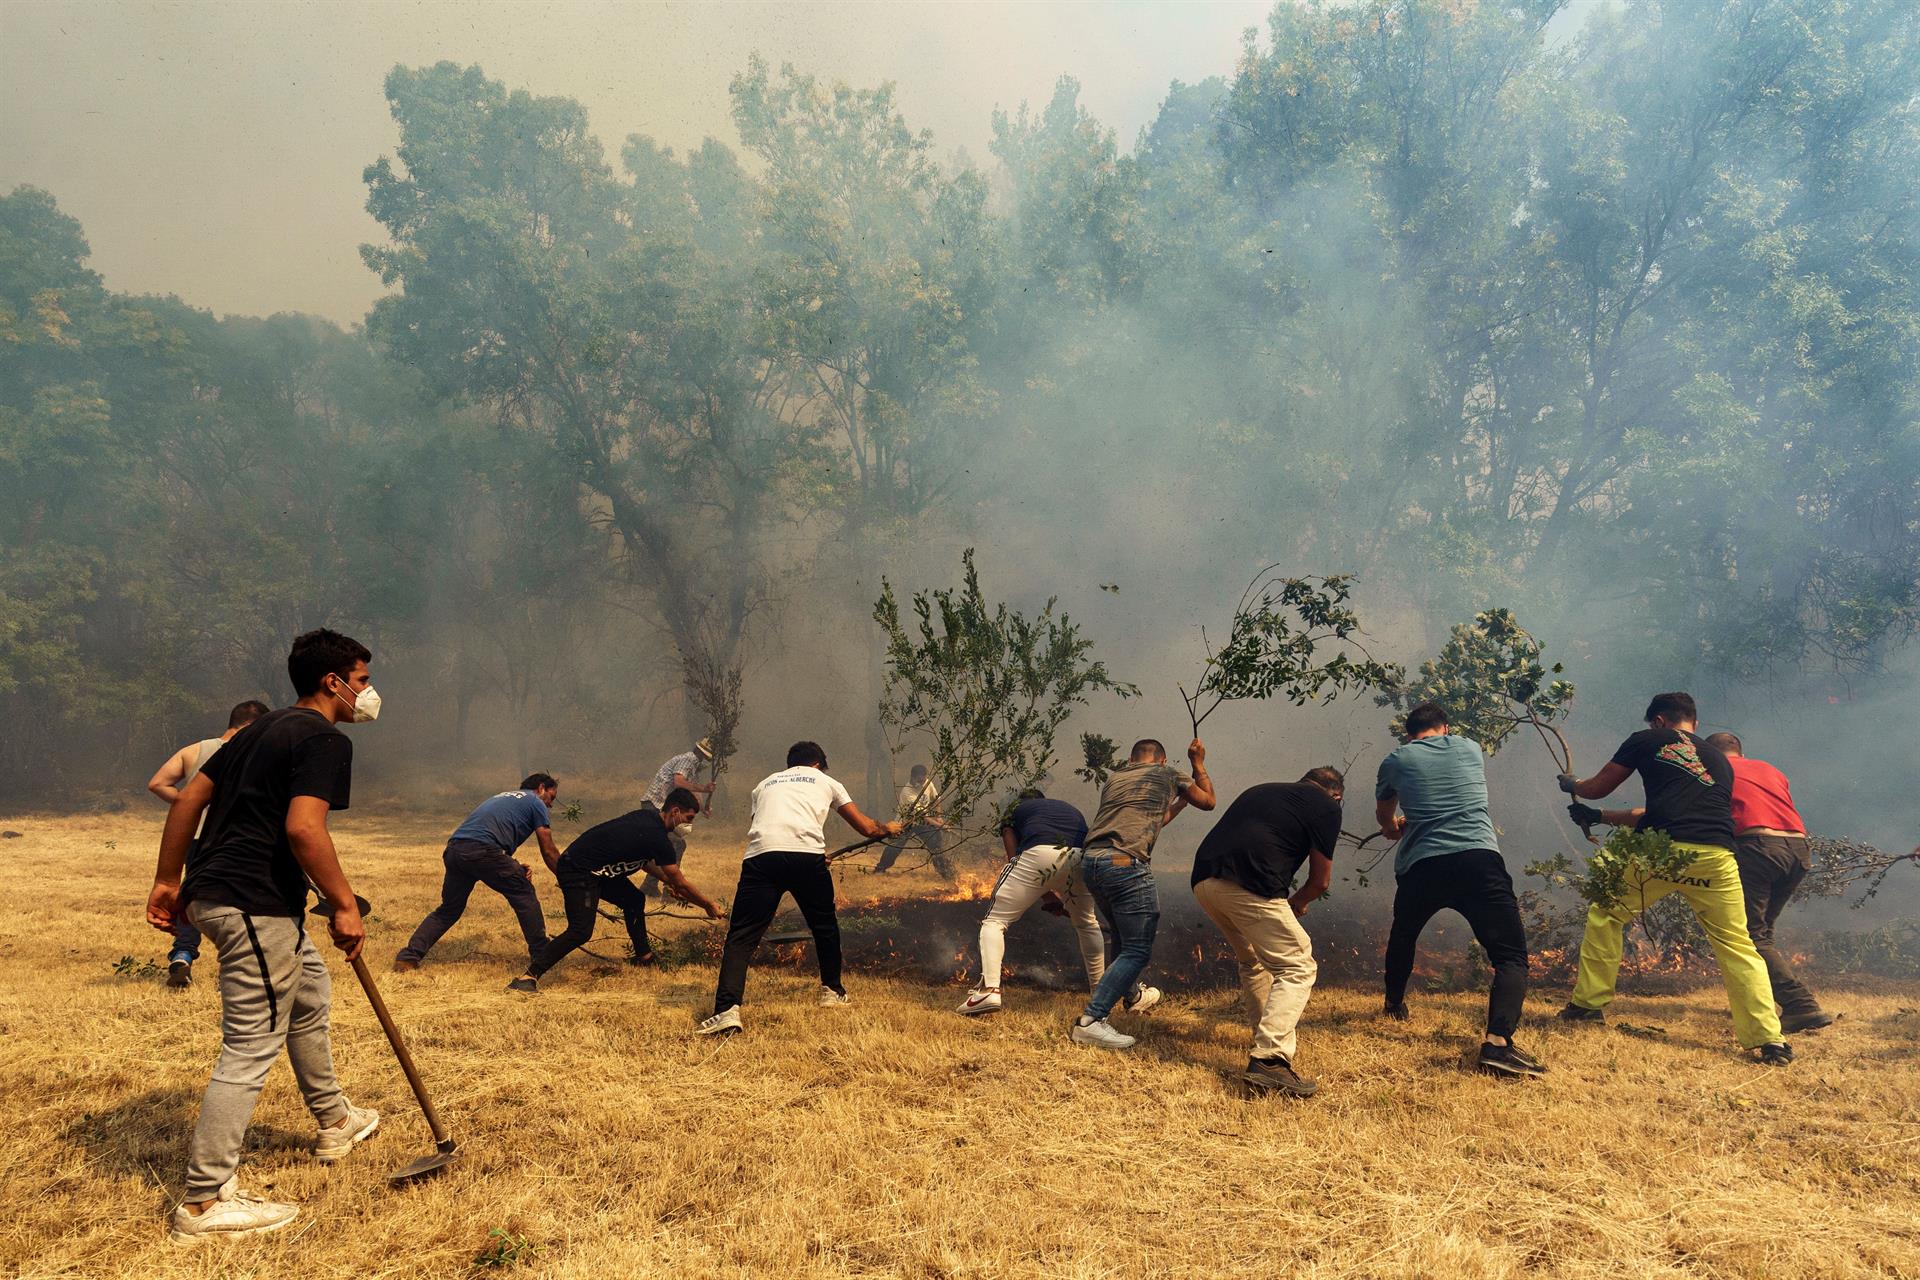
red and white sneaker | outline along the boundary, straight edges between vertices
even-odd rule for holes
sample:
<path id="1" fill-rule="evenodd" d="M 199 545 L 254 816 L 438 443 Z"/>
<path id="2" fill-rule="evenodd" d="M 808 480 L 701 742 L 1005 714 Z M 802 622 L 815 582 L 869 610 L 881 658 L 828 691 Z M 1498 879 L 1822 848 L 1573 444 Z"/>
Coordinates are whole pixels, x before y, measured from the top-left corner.
<path id="1" fill-rule="evenodd" d="M 981 1015 L 997 1011 L 1002 1008 L 1002 998 L 1000 988 L 977 988 L 971 992 L 956 1011 L 963 1015 Z"/>

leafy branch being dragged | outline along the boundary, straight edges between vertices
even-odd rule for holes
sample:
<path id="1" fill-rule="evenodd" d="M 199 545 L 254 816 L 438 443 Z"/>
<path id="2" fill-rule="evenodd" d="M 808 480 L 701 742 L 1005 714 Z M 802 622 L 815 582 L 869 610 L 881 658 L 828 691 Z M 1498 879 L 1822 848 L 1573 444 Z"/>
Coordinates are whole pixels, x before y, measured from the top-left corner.
<path id="1" fill-rule="evenodd" d="M 1905 862 L 1920 867 L 1920 847 L 1907 854 L 1891 854 L 1859 841 L 1845 838 L 1809 836 L 1808 841 L 1813 868 L 1803 881 L 1798 894 L 1806 896 L 1839 896 L 1857 882 L 1866 881 L 1865 892 L 1852 906 L 1857 909 L 1876 896 L 1881 884 L 1894 868 Z"/>
<path id="2" fill-rule="evenodd" d="M 1399 668 L 1374 661 L 1355 637 L 1363 634 L 1357 614 L 1348 606 L 1353 576 L 1283 577 L 1275 564 L 1253 576 L 1236 606 L 1225 643 L 1213 650 L 1203 627 L 1201 640 L 1207 656 L 1192 693 L 1179 686 L 1196 738 L 1204 720 L 1228 700 L 1263 700 L 1280 693 L 1298 706 L 1313 701 L 1329 702 L 1348 689 L 1393 686 L 1403 676 Z M 1330 657 L 1323 655 L 1323 645 L 1335 648 Z"/>
<path id="3" fill-rule="evenodd" d="M 999 827 L 1003 794 L 1036 784 L 1053 768 L 1056 731 L 1072 712 L 1099 691 L 1132 698 L 1139 689 L 1113 679 L 1104 664 L 1091 657 L 1092 644 L 1050 598 L 1034 619 L 984 598 L 970 548 L 964 552 L 962 586 L 914 593 L 906 619 L 891 582 L 886 582 L 872 614 L 885 633 L 884 685 L 878 718 L 895 752 L 911 737 L 932 743 L 930 766 L 948 828 L 961 841 Z"/>
<path id="4" fill-rule="evenodd" d="M 1574 863 L 1564 854 L 1525 865 L 1524 875 L 1539 879 L 1549 890 L 1571 889 L 1590 905 L 1609 911 L 1625 907 L 1633 913 L 1656 953 L 1665 954 L 1673 949 L 1677 923 L 1684 933 L 1684 922 L 1654 920 L 1645 891 L 1649 880 L 1673 881 L 1685 873 L 1699 854 L 1675 844 L 1667 833 L 1660 831 L 1637 832 L 1629 825 L 1614 826 L 1605 841 L 1589 855 L 1584 874 L 1576 874 Z M 1538 930 L 1542 938 L 1566 936 L 1568 943 L 1580 928 L 1579 916 L 1568 916 Z M 1548 904 L 1543 898 L 1532 903 L 1543 926 L 1547 923 Z M 1695 919 L 1691 909 L 1684 912 L 1688 921 Z M 1530 921 L 1528 930 L 1532 935 L 1536 921 Z"/>

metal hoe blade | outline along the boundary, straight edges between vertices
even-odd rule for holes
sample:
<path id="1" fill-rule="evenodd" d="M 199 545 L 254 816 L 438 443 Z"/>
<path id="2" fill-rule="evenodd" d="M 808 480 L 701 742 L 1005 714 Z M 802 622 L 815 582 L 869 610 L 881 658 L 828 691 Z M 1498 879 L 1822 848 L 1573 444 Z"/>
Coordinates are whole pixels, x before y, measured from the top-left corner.
<path id="1" fill-rule="evenodd" d="M 449 1135 L 428 1094 L 403 1038 L 374 982 L 363 955 L 354 957 L 351 966 L 369 1001 L 423 1113 L 436 1144 L 435 1152 L 418 1159 L 390 1176 L 391 1184 L 402 1185 L 434 1175 L 450 1163 L 457 1149 L 457 1142 Z M 311 910 L 313 915 L 332 916 L 332 905 L 322 896 Z M 356 901 L 363 916 L 370 911 L 370 904 L 356 894 Z"/>

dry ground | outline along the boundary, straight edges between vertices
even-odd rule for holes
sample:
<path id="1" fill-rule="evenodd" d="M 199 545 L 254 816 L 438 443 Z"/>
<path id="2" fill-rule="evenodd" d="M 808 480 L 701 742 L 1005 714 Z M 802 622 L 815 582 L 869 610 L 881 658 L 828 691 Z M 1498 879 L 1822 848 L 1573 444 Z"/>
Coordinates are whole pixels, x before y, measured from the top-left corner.
<path id="1" fill-rule="evenodd" d="M 686 1034 L 712 993 L 706 964 L 635 973 L 575 957 L 530 1001 L 503 992 L 519 944 L 504 904 L 484 890 L 422 974 L 395 979 L 384 968 L 436 891 L 442 825 L 358 813 L 340 826 L 351 878 L 377 905 L 369 954 L 463 1150 L 442 1179 L 397 1193 L 384 1174 L 430 1147 L 424 1126 L 351 975 L 335 961 L 336 1056 L 348 1092 L 387 1116 L 380 1135 L 330 1172 L 310 1162 L 311 1125 L 283 1068 L 257 1110 L 243 1181 L 303 1204 L 296 1226 L 273 1237 L 180 1253 L 164 1242 L 163 1215 L 179 1192 L 185 1142 L 218 1039 L 211 963 L 185 995 L 113 970 L 120 956 L 162 959 L 165 942 L 138 919 L 157 832 L 157 814 L 5 820 L 25 836 L 0 843 L 14 900 L 0 919 L 1 1275 L 322 1277 L 490 1275 L 483 1252 L 522 1275 L 582 1276 L 1443 1276 L 1920 1276 L 1920 990 L 1884 986 L 1831 993 L 1846 1021 L 1800 1043 L 1801 1061 L 1782 1073 L 1737 1058 L 1718 991 L 1622 1001 L 1619 1017 L 1669 1029 L 1664 1041 L 1552 1023 L 1560 992 L 1539 993 L 1523 1041 L 1552 1064 L 1549 1078 L 1515 1087 L 1458 1069 L 1483 1004 L 1472 994 L 1422 999 L 1411 1026 L 1379 1022 L 1371 991 L 1317 991 L 1303 1026 L 1301 1064 L 1324 1088 L 1309 1104 L 1244 1099 L 1227 1078 L 1242 1064 L 1246 1035 L 1229 992 L 1182 992 L 1130 1027 L 1144 1038 L 1127 1056 L 1077 1049 L 1063 1039 L 1075 998 L 1023 989 L 999 1017 L 966 1023 L 950 1012 L 959 989 L 850 974 L 853 1008 L 819 1010 L 805 969 L 760 966 L 751 977 L 747 1035 L 717 1045 Z M 696 880 L 729 895 L 738 846 L 698 837 L 688 868 Z M 1021 932 L 1065 926 L 1039 917 L 1016 928 L 1009 954 L 1019 958 Z M 557 892 L 540 881 L 557 930 Z"/>

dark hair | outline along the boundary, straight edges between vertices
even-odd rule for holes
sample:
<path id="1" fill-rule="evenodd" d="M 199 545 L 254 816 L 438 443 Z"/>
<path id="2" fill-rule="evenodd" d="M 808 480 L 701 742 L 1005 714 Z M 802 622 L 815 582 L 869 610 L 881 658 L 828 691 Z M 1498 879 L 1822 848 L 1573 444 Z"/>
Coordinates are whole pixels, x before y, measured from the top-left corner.
<path id="1" fill-rule="evenodd" d="M 1018 801 L 1024 801 L 1045 798 L 1044 792 L 1039 787 L 1028 787 L 1021 790 L 1016 797 Z"/>
<path id="2" fill-rule="evenodd" d="M 926 765 L 922 764 L 916 764 L 910 768 L 910 778 L 924 778 L 928 773 L 928 769 Z"/>
<path id="3" fill-rule="evenodd" d="M 1697 706 L 1693 697 L 1684 691 L 1657 693 L 1649 702 L 1642 720 L 1650 722 L 1656 717 L 1689 722 L 1697 722 L 1698 716 Z"/>
<path id="4" fill-rule="evenodd" d="M 1409 738 L 1433 729 L 1450 726 L 1450 720 L 1444 708 L 1436 702 L 1429 701 L 1417 705 L 1407 713 L 1404 724 L 1406 734 Z"/>
<path id="5" fill-rule="evenodd" d="M 808 766 L 826 769 L 827 757 L 822 747 L 816 742 L 805 740 L 792 744 L 787 754 L 786 763 L 788 768 Z"/>
<path id="6" fill-rule="evenodd" d="M 1704 740 L 1710 745 L 1726 754 L 1737 755 L 1743 755 L 1743 746 L 1739 737 L 1733 733 L 1721 731 L 1710 735 Z"/>
<path id="7" fill-rule="evenodd" d="M 358 641 L 330 629 L 318 628 L 301 634 L 293 641 L 287 661 L 287 668 L 296 696 L 304 698 L 318 692 L 325 676 L 331 674 L 344 677 L 356 663 L 369 661 L 372 653 Z"/>
<path id="8" fill-rule="evenodd" d="M 674 809 L 691 812 L 698 812 L 700 805 L 698 800 L 690 789 L 683 787 L 677 787 L 668 792 L 661 804 L 661 810 Z"/>
<path id="9" fill-rule="evenodd" d="M 234 729 L 244 727 L 259 717 L 268 713 L 269 709 L 265 703 L 257 700 L 248 700 L 235 705 L 230 711 L 228 727 Z"/>
<path id="10" fill-rule="evenodd" d="M 1344 791 L 1344 775 L 1334 766 L 1321 766 L 1310 769 L 1302 775 L 1301 782 L 1313 784 L 1328 792 L 1336 789 Z"/>
<path id="11" fill-rule="evenodd" d="M 550 774 L 543 772 L 536 772 L 527 776 L 520 785 L 520 790 L 535 790 L 543 788 L 557 789 L 558 785 L 557 780 Z"/>
<path id="12" fill-rule="evenodd" d="M 1132 746 L 1129 759 L 1134 763 L 1142 762 L 1146 759 L 1156 756 L 1164 758 L 1166 754 L 1164 746 L 1160 741 L 1148 738 L 1136 741 Z"/>

